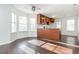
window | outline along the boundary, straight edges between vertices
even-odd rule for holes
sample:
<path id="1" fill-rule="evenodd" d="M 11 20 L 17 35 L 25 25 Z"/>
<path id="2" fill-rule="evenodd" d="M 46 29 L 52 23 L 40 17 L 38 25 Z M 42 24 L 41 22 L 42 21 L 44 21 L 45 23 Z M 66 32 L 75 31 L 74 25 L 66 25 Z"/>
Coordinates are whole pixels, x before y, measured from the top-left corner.
<path id="1" fill-rule="evenodd" d="M 36 19 L 34 18 L 30 18 L 30 30 L 32 31 L 36 31 L 37 30 L 36 26 L 37 24 L 36 23 Z"/>
<path id="2" fill-rule="evenodd" d="M 17 22 L 16 19 L 16 15 L 13 13 L 11 14 L 12 18 L 11 25 L 12 23 L 12 28 L 11 32 L 16 32 L 16 29 L 17 25 L 16 27 Z"/>
<path id="3" fill-rule="evenodd" d="M 27 18 L 23 16 L 19 16 L 19 31 L 27 31 Z"/>
<path id="4" fill-rule="evenodd" d="M 57 26 L 57 28 L 61 28 L 61 22 L 56 22 Z"/>
<path id="5" fill-rule="evenodd" d="M 74 31 L 75 29 L 75 20 L 73 19 L 71 20 L 67 20 L 67 31 Z"/>

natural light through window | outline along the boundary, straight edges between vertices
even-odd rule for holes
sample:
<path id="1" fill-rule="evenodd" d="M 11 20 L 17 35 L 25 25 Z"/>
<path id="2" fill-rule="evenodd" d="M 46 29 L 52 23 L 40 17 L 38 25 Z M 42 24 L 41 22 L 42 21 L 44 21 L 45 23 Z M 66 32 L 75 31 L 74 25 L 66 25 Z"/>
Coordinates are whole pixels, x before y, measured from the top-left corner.
<path id="1" fill-rule="evenodd" d="M 17 28 L 16 23 L 17 25 L 16 15 L 13 13 L 11 13 L 12 19 L 12 23 L 11 21 L 12 26 L 11 30 L 12 28 L 11 32 L 16 32 L 16 26 Z"/>
<path id="2" fill-rule="evenodd" d="M 27 18 L 23 16 L 19 16 L 19 31 L 27 31 Z"/>
<path id="3" fill-rule="evenodd" d="M 57 26 L 57 28 L 61 28 L 61 22 L 56 22 Z"/>
<path id="4" fill-rule="evenodd" d="M 30 18 L 30 30 L 32 31 L 36 31 L 37 30 L 36 27 L 36 19 L 34 18 Z"/>
<path id="5" fill-rule="evenodd" d="M 74 31 L 75 29 L 75 20 L 73 19 L 69 20 L 67 20 L 67 31 Z"/>

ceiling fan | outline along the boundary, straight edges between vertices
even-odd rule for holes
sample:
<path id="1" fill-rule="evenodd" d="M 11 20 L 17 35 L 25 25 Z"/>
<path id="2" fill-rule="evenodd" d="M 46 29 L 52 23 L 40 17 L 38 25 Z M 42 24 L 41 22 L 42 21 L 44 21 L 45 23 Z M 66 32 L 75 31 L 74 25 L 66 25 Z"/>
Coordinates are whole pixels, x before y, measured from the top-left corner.
<path id="1" fill-rule="evenodd" d="M 30 4 L 31 8 L 32 11 L 35 12 L 41 10 L 41 9 L 33 4 Z"/>

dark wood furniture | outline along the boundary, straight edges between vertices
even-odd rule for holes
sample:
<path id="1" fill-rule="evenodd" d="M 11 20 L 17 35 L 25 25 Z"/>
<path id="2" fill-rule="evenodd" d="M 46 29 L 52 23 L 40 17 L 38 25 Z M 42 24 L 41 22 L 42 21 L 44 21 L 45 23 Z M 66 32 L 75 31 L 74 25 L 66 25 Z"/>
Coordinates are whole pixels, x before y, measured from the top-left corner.
<path id="1" fill-rule="evenodd" d="M 52 23 L 54 23 L 54 20 L 56 19 L 52 18 L 51 18 L 41 14 L 37 14 L 37 24 L 48 25 Z"/>
<path id="2" fill-rule="evenodd" d="M 61 33 L 60 35 L 60 30 L 58 29 L 37 29 L 37 37 L 40 38 L 51 40 L 58 41 L 60 41 Z"/>

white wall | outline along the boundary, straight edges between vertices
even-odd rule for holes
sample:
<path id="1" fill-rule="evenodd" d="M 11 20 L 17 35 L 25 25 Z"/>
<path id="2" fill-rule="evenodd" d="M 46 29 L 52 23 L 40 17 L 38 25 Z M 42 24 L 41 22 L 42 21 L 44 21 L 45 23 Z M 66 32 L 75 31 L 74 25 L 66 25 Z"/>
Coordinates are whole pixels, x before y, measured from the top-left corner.
<path id="1" fill-rule="evenodd" d="M 7 4 L 3 5 L 0 4 L 0 45 L 3 44 L 10 42 L 10 31 L 11 27 L 10 23 L 11 19 L 10 9 L 10 5 L 5 5 Z"/>

